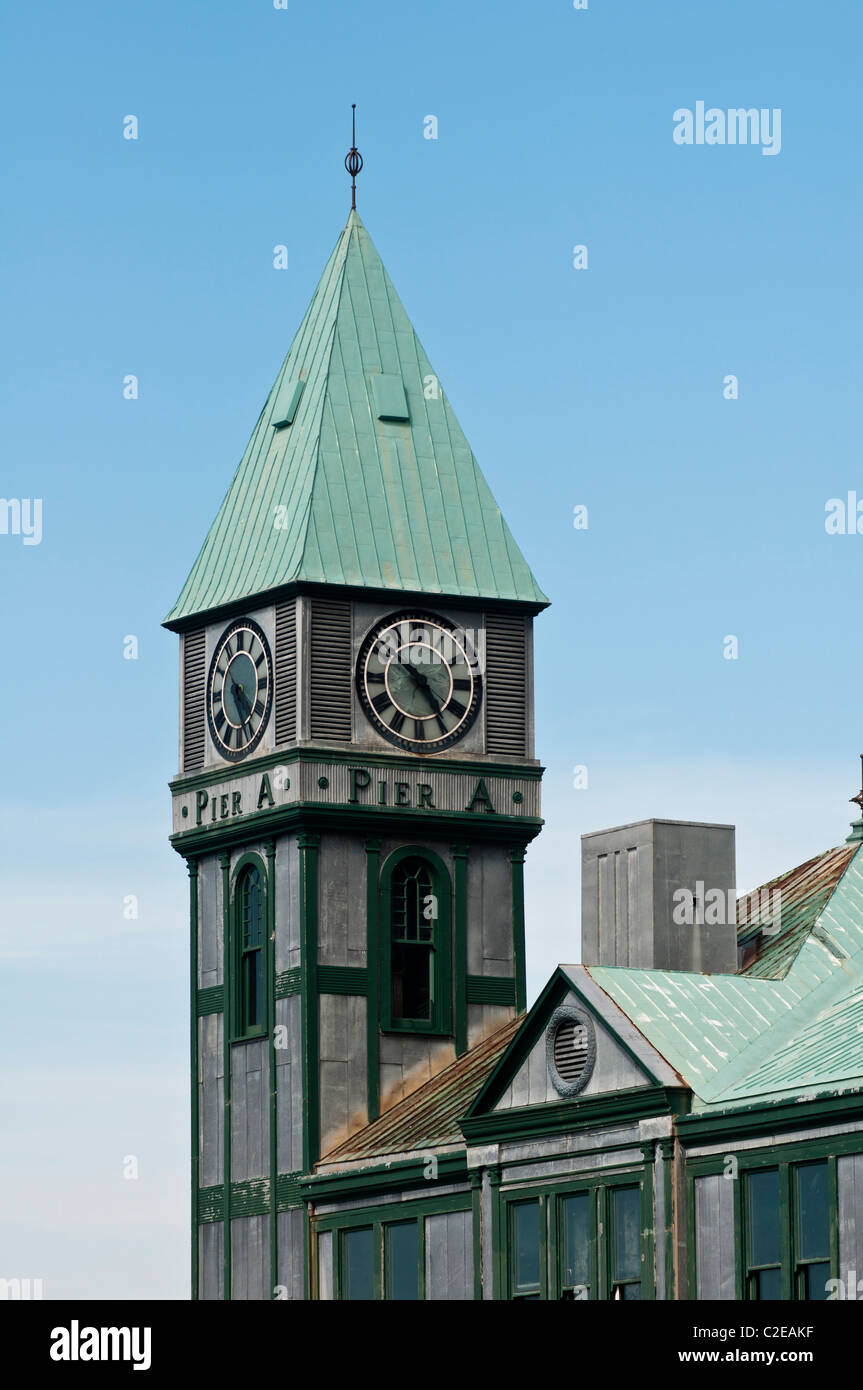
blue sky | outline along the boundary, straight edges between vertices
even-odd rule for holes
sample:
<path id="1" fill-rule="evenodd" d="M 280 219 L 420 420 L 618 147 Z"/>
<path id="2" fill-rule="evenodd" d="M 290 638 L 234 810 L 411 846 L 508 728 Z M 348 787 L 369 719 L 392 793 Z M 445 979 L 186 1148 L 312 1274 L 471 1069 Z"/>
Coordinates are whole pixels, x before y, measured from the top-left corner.
<path id="1" fill-rule="evenodd" d="M 578 835 L 649 814 L 736 823 L 739 886 L 745 889 L 845 838 L 862 742 L 860 653 L 853 608 L 863 537 L 825 533 L 825 503 L 863 486 L 858 450 L 860 358 L 859 4 L 590 0 L 587 12 L 568 3 L 311 4 L 308 0 L 169 0 L 76 7 L 53 1 L 8 9 L 0 36 L 3 182 L 2 496 L 43 499 L 42 543 L 0 534 L 0 577 L 7 659 L 2 690 L 2 981 L 4 1134 L 0 1147 L 3 1277 L 43 1277 L 46 1296 L 185 1297 L 187 1290 L 187 915 L 185 868 L 169 847 L 168 780 L 176 768 L 177 639 L 158 626 L 181 587 L 348 211 L 349 103 L 358 102 L 359 209 L 518 540 L 554 606 L 537 623 L 537 742 L 546 770 L 546 829 L 527 857 L 529 972 L 534 995 L 557 960 L 578 957 Z M 674 143 L 674 111 L 706 106 L 782 109 L 782 151 Z M 288 245 L 289 269 L 273 270 L 274 245 Z M 588 506 L 588 530 L 573 530 L 574 505 Z M 588 766 L 589 788 L 573 790 L 574 765 Z M 573 246 L 588 246 L 588 269 L 573 269 Z M 123 378 L 139 377 L 139 399 L 123 399 Z M 138 116 L 139 140 L 122 138 L 126 115 Z M 726 375 L 738 376 L 739 399 L 723 398 Z M 723 659 L 725 636 L 738 637 L 738 660 Z M 138 637 L 138 660 L 122 658 L 127 635 Z M 438 139 L 423 138 L 425 116 L 438 117 Z M 123 1180 L 128 1155 L 138 1158 L 138 1180 Z M 127 896 L 138 898 L 138 919 L 123 917 Z"/>

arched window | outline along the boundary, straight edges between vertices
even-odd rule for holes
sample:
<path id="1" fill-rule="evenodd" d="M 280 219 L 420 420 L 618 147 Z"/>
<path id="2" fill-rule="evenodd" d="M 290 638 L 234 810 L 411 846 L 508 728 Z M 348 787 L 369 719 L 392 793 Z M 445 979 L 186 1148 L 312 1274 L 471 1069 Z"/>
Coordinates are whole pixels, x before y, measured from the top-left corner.
<path id="1" fill-rule="evenodd" d="M 249 863 L 242 868 L 236 880 L 235 893 L 235 1006 L 234 1037 L 254 1036 L 263 1033 L 266 1027 L 266 946 L 264 881 L 261 871 L 256 863 Z"/>
<path id="2" fill-rule="evenodd" d="M 433 965 L 434 929 L 438 911 L 432 870 L 425 860 L 418 857 L 402 860 L 393 873 L 391 887 L 391 1005 L 393 1019 L 411 1019 L 431 1022 L 433 1009 L 434 977 Z"/>
<path id="3" fill-rule="evenodd" d="M 384 1028 L 432 1033 L 447 1033 L 451 1026 L 451 968 L 450 879 L 442 860 L 430 852 L 406 849 L 395 853 L 385 867 L 382 881 L 384 920 L 388 925 L 382 972 L 382 1023 Z"/>

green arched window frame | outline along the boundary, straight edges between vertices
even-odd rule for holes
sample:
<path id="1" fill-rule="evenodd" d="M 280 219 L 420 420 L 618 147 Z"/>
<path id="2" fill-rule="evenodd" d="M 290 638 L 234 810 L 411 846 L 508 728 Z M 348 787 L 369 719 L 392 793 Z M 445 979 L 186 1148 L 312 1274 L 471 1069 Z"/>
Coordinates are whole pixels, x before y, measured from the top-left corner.
<path id="1" fill-rule="evenodd" d="M 260 855 L 249 853 L 243 855 L 234 868 L 232 879 L 230 924 L 231 932 L 230 952 L 231 968 L 231 1035 L 233 1042 L 264 1036 L 267 1031 L 269 988 L 269 896 L 266 868 Z"/>
<path id="2" fill-rule="evenodd" d="M 450 873 L 441 857 L 427 847 L 412 845 L 395 850 L 383 864 L 380 883 L 381 956 L 381 1026 L 384 1031 L 448 1035 L 452 1033 L 452 893 Z M 414 956 L 428 958 L 429 1004 L 420 1017 L 411 1017 L 397 1001 L 403 990 L 403 964 Z M 418 877 L 415 871 L 417 862 L 425 872 Z M 422 925 L 417 920 L 417 898 Z"/>

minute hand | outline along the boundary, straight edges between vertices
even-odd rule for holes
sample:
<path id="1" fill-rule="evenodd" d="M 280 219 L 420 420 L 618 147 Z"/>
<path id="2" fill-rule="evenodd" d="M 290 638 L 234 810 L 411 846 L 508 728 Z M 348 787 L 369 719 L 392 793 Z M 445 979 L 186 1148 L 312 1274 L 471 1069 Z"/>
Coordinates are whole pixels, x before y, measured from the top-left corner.
<path id="1" fill-rule="evenodd" d="M 434 713 L 440 714 L 442 708 L 440 700 L 435 694 L 432 689 L 425 674 L 419 671 L 412 665 L 407 665 L 411 675 L 417 684 L 423 691 L 432 707 Z"/>

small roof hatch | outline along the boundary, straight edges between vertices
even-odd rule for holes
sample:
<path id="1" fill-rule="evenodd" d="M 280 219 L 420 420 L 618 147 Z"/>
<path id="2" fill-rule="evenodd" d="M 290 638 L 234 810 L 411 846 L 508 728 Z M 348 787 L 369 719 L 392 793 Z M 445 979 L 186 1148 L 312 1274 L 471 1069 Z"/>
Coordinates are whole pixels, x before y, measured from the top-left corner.
<path id="1" fill-rule="evenodd" d="M 401 377 L 395 375 L 381 374 L 372 376 L 371 380 L 377 417 L 382 420 L 410 420 L 404 387 Z"/>

